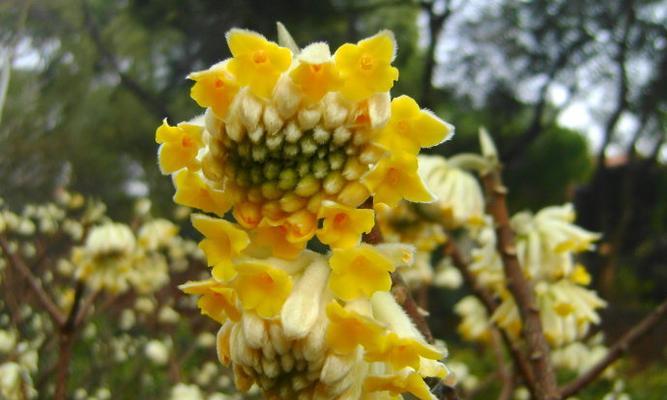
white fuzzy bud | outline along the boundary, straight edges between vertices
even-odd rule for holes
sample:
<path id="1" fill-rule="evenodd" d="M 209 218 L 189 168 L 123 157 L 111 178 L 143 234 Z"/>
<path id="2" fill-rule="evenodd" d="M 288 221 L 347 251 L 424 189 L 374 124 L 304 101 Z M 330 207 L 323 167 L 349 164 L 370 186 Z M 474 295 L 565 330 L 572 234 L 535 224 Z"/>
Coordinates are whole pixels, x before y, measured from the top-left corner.
<path id="1" fill-rule="evenodd" d="M 281 118 L 276 108 L 270 105 L 264 109 L 263 120 L 264 125 L 267 132 L 269 136 L 273 135 L 279 131 L 282 127 L 284 122 Z"/>
<path id="2" fill-rule="evenodd" d="M 290 143 L 294 143 L 296 142 L 302 137 L 303 133 L 299 128 L 296 123 L 292 121 L 285 127 L 284 132 L 286 141 Z"/>
<path id="3" fill-rule="evenodd" d="M 264 135 L 264 131 L 263 127 L 259 126 L 257 126 L 254 130 L 250 131 L 249 130 L 248 136 L 250 140 L 254 143 L 258 143 L 262 138 Z"/>
<path id="4" fill-rule="evenodd" d="M 339 126 L 341 127 L 336 128 L 333 135 L 333 143 L 338 146 L 340 146 L 344 144 L 351 138 L 352 134 L 350 130 L 343 126 Z"/>
<path id="5" fill-rule="evenodd" d="M 248 131 L 254 131 L 259 123 L 260 118 L 262 114 L 262 105 L 260 101 L 254 96 L 248 93 L 243 97 L 241 105 L 240 113 L 240 117 L 241 121 Z"/>
<path id="6" fill-rule="evenodd" d="M 308 130 L 314 128 L 319 122 L 321 118 L 322 114 L 321 110 L 317 108 L 311 109 L 304 109 L 299 112 L 297 120 L 302 130 Z"/>
<path id="7" fill-rule="evenodd" d="M 325 128 L 329 129 L 333 129 L 343 124 L 347 118 L 348 112 L 347 108 L 342 105 L 335 93 L 328 93 L 322 100 L 324 107 L 323 119 Z"/>
<path id="8" fill-rule="evenodd" d="M 302 338 L 308 333 L 316 321 L 320 311 L 318 305 L 329 274 L 329 266 L 324 262 L 316 261 L 308 267 L 283 306 L 281 315 L 281 319 L 286 337 L 290 339 Z"/>
<path id="9" fill-rule="evenodd" d="M 301 101 L 301 95 L 298 88 L 294 84 L 288 74 L 283 74 L 276 84 L 273 97 L 273 101 L 280 115 L 283 119 L 287 119 L 291 117 L 296 113 Z"/>

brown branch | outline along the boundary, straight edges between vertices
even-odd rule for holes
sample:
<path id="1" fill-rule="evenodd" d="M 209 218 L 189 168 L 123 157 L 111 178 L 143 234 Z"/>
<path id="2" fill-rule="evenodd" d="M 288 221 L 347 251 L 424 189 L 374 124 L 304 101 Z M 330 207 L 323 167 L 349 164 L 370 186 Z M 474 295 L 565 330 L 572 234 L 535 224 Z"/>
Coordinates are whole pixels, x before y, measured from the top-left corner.
<path id="1" fill-rule="evenodd" d="M 574 380 L 565 385 L 561 391 L 563 398 L 567 398 L 576 394 L 592 382 L 612 364 L 617 360 L 634 344 L 643 336 L 656 326 L 661 320 L 667 316 L 667 299 L 635 326 L 626 333 L 616 342 L 610 347 L 605 357 L 583 374 Z"/>
<path id="2" fill-rule="evenodd" d="M 69 378 L 70 363 L 77 332 L 77 326 L 76 322 L 85 290 L 85 285 L 83 281 L 77 281 L 75 291 L 74 299 L 66 320 L 59 328 L 58 332 L 59 338 L 59 342 L 58 357 L 56 367 L 57 372 L 56 379 L 56 387 L 54 395 L 54 400 L 65 400 L 67 397 L 67 386 Z"/>
<path id="3" fill-rule="evenodd" d="M 75 328 L 78 329 L 82 326 L 90 310 L 93 306 L 95 301 L 101 292 L 98 290 L 91 293 L 82 303 L 78 313 L 77 314 L 75 320 Z"/>
<path id="4" fill-rule="evenodd" d="M 61 334 L 58 341 L 59 347 L 58 357 L 56 365 L 56 387 L 54 395 L 54 400 L 66 400 L 67 396 L 67 383 L 69 376 L 69 368 L 72 354 L 72 350 L 74 343 L 74 334 Z"/>
<path id="5" fill-rule="evenodd" d="M 503 347 L 503 340 L 499 328 L 493 327 L 491 330 L 492 346 L 498 367 L 498 372 L 502 382 L 502 388 L 498 398 L 498 400 L 509 400 L 513 394 L 514 388 L 514 380 L 512 368 L 506 363 Z"/>
<path id="6" fill-rule="evenodd" d="M 65 321 L 65 317 L 62 312 L 44 289 L 38 278 L 33 275 L 30 269 L 19 255 L 15 252 L 10 251 L 8 242 L 4 237 L 0 237 L 0 247 L 8 262 L 28 283 L 30 288 L 35 295 L 40 304 L 48 314 L 56 325 L 61 326 Z"/>
<path id="7" fill-rule="evenodd" d="M 449 240 L 445 245 L 444 250 L 444 254 L 450 258 L 453 264 L 461 273 L 466 284 L 471 290 L 473 294 L 481 301 L 485 308 L 489 317 L 493 314 L 498 306 L 498 304 L 492 293 L 487 290 L 478 283 L 468 267 L 455 242 Z M 535 396 L 536 385 L 533 373 L 528 359 L 513 339 L 508 334 L 505 330 L 498 328 L 500 334 L 506 347 L 509 351 L 514 363 L 517 368 L 530 392 Z"/>
<path id="8" fill-rule="evenodd" d="M 539 310 L 536 305 L 533 289 L 531 284 L 524 275 L 517 257 L 514 236 L 509 224 L 509 215 L 506 202 L 507 189 L 503 185 L 499 169 L 498 168 L 481 177 L 487 197 L 487 211 L 493 218 L 496 225 L 497 250 L 501 256 L 507 287 L 515 301 L 522 321 L 522 335 L 527 348 L 529 361 L 533 371 L 535 380 L 535 396 L 537 400 L 558 400 L 562 397 L 559 394 L 555 374 L 550 361 L 550 349 L 544 335 Z"/>

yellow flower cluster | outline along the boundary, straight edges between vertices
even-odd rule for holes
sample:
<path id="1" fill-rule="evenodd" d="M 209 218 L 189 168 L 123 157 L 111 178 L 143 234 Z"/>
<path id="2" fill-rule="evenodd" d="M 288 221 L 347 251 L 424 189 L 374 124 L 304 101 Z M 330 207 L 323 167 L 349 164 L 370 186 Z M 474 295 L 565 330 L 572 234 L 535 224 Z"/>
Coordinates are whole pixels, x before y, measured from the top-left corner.
<path id="1" fill-rule="evenodd" d="M 247 256 L 258 252 L 251 243 L 230 266 L 233 278 L 188 282 L 180 287 L 184 292 L 200 296 L 197 304 L 202 312 L 221 324 L 217 339 L 218 355 L 222 363 L 233 367 L 237 389 L 245 391 L 256 383 L 269 399 L 393 399 L 401 393 L 409 392 L 421 399 L 433 399 L 422 377 L 429 376 L 444 378 L 449 374 L 447 368 L 438 361 L 445 356 L 443 351 L 427 343 L 388 291 L 390 286 L 389 271 L 411 259 L 406 247 L 397 245 L 363 246 L 325 256 L 305 249 L 294 260 L 288 261 L 273 257 L 259 258 Z M 240 243 L 230 241 L 230 249 Z"/>
<path id="2" fill-rule="evenodd" d="M 598 235 L 573 224 L 575 216 L 572 205 L 546 207 L 534 215 L 527 212 L 521 212 L 512 217 L 511 224 L 517 235 L 517 256 L 524 272 L 532 280 L 546 338 L 553 347 L 560 347 L 583 338 L 592 324 L 597 324 L 600 320 L 597 310 L 607 304 L 593 291 L 586 288 L 591 278 L 583 265 L 575 263 L 575 254 L 591 248 Z M 472 251 L 471 271 L 476 277 L 478 282 L 500 296 L 502 302 L 491 319 L 517 338 L 521 328 L 521 322 L 516 305 L 506 289 L 501 259 L 496 250 L 496 238 L 492 227 L 487 226 L 478 233 L 477 240 L 480 246 Z M 483 322 L 478 320 L 486 318 L 485 313 L 469 313 L 470 305 L 455 308 L 463 319 L 460 329 L 465 331 L 465 336 L 472 340 L 481 340 L 483 335 L 478 335 L 472 327 L 480 326 Z"/>
<path id="3" fill-rule="evenodd" d="M 395 206 L 403 199 L 420 202 L 433 200 L 418 174 L 418 149 L 440 143 L 450 135 L 452 128 L 406 95 L 391 100 L 389 92 L 399 73 L 391 64 L 397 50 L 392 32 L 384 31 L 354 44 L 344 44 L 332 54 L 326 43 L 314 43 L 300 50 L 295 46 L 283 47 L 250 30 L 232 29 L 226 36 L 232 57 L 203 71 L 192 73 L 191 97 L 206 110 L 203 117 L 171 127 L 166 121 L 156 131 L 161 172 L 171 174 L 176 189 L 175 202 L 210 214 L 192 214 L 192 225 L 205 237 L 199 244 L 212 268 L 210 279 L 183 284 L 182 291 L 199 296 L 198 305 L 202 312 L 221 324 L 216 347 L 222 363 L 232 365 L 238 390 L 246 391 L 255 383 L 270 399 L 394 399 L 407 391 L 421 399 L 433 399 L 423 378 L 429 376 L 443 378 L 449 374 L 441 360 L 444 352 L 428 344 L 390 294 L 392 273 L 399 267 L 413 264 L 414 256 L 411 246 L 391 244 L 373 246 L 360 243 L 362 234 L 370 232 L 375 224 L 375 210 L 359 207 L 372 196 L 376 206 Z M 315 237 L 332 251 L 321 255 L 304 248 Z M 223 219 L 230 211 L 233 219 Z"/>
<path id="4" fill-rule="evenodd" d="M 432 197 L 417 173 L 419 149 L 440 143 L 450 135 L 452 127 L 426 110 L 422 110 L 413 99 L 403 96 L 391 100 L 388 91 L 398 77 L 398 70 L 391 65 L 397 47 L 392 32 L 383 31 L 356 44 L 345 44 L 331 54 L 327 43 L 314 43 L 297 52 L 278 45 L 251 31 L 232 29 L 226 36 L 232 57 L 203 71 L 193 73 L 188 77 L 195 81 L 190 96 L 206 110 L 204 117 L 171 127 L 166 121 L 156 131 L 156 141 L 160 143 L 159 158 L 162 173 L 173 174 L 176 203 L 222 216 L 231 210 L 237 223 L 265 238 L 281 238 L 273 245 L 277 256 L 295 256 L 315 234 L 320 241 L 333 247 L 348 247 L 358 243 L 358 235 L 373 227 L 373 211 L 354 210 L 372 195 L 375 202 L 394 206 L 401 199 L 420 202 L 431 201 Z"/>

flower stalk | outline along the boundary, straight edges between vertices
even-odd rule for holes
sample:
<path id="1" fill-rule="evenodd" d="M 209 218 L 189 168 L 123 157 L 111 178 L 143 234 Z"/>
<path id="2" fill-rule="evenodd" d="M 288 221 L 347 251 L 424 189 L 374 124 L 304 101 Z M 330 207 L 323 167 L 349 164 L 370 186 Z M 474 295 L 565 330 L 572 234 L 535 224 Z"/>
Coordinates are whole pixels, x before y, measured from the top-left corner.
<path id="1" fill-rule="evenodd" d="M 558 388 L 555 373 L 550 361 L 550 350 L 543 329 L 531 282 L 525 276 L 518 261 L 514 233 L 509 224 L 509 215 L 506 202 L 507 188 L 503 185 L 499 167 L 481 177 L 487 197 L 488 212 L 494 219 L 497 241 L 497 249 L 502 258 L 503 269 L 506 277 L 507 287 L 517 304 L 523 325 L 523 336 L 527 349 L 528 357 L 534 376 L 534 394 L 537 400 L 557 400 L 561 399 Z"/>

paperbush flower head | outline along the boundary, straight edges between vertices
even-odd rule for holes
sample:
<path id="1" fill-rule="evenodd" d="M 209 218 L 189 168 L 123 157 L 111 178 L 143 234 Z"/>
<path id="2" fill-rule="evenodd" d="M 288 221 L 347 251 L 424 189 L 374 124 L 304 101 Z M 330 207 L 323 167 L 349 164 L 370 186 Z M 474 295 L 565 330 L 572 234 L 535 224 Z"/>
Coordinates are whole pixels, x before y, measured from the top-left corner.
<path id="1" fill-rule="evenodd" d="M 158 128 L 160 166 L 164 173 L 171 173 L 176 190 L 175 203 L 218 215 L 192 214 L 192 224 L 204 237 L 200 244 L 211 270 L 211 279 L 183 284 L 181 290 L 197 296 L 200 311 L 222 325 L 216 338 L 219 361 L 232 366 L 238 390 L 246 391 L 255 383 L 269 399 L 392 399 L 407 391 L 421 399 L 432 399 L 423 377 L 444 377 L 449 373 L 441 361 L 444 351 L 428 344 L 390 294 L 392 273 L 397 267 L 407 268 L 415 262 L 413 248 L 403 244 L 360 245 L 362 234 L 371 232 L 375 222 L 375 209 L 359 207 L 372 195 L 376 208 L 395 205 L 403 199 L 424 202 L 433 198 L 419 176 L 417 153 L 421 147 L 437 145 L 450 135 L 451 127 L 404 95 L 392 102 L 389 92 L 399 72 L 391 63 L 397 50 L 393 34 L 385 30 L 356 44 L 344 44 L 332 54 L 327 43 L 315 43 L 299 50 L 282 26 L 279 34 L 290 47 L 283 47 L 254 32 L 233 28 L 226 37 L 233 57 L 188 77 L 195 81 L 190 96 L 205 109 L 204 116 L 186 123 Z M 332 251 L 324 255 L 305 249 L 306 244 L 315 237 Z"/>
<path id="2" fill-rule="evenodd" d="M 127 281 L 133 265 L 136 246 L 136 239 L 130 228 L 124 224 L 112 222 L 92 228 L 87 237 L 83 247 L 75 248 L 72 257 L 74 264 L 78 266 L 78 273 L 80 278 L 87 281 L 89 285 L 97 289 L 103 288 L 115 292 L 126 290 L 128 285 Z"/>
<path id="3" fill-rule="evenodd" d="M 178 227 L 168 220 L 146 218 L 141 225 L 136 226 L 136 232 L 129 226 L 121 223 L 107 222 L 91 227 L 88 232 L 83 245 L 74 247 L 69 259 L 60 259 L 61 273 L 74 273 L 89 286 L 95 290 L 106 290 L 112 292 L 123 292 L 131 287 L 140 294 L 150 294 L 158 290 L 169 282 L 169 270 L 182 263 L 187 263 L 187 257 L 198 257 L 193 243 L 178 236 Z"/>
<path id="4" fill-rule="evenodd" d="M 419 173 L 429 187 L 437 197 L 437 201 L 430 204 L 425 204 L 422 208 L 437 220 L 441 221 L 448 227 L 453 228 L 482 226 L 484 222 L 484 200 L 480 186 L 474 175 L 449 163 L 444 158 L 437 156 L 419 155 Z"/>
<path id="5" fill-rule="evenodd" d="M 282 242 L 272 241 L 281 257 L 293 256 L 315 235 L 332 247 L 348 247 L 357 243 L 361 234 L 372 229 L 372 211 L 354 212 L 370 195 L 378 203 L 394 205 L 401 199 L 422 202 L 434 199 L 418 175 L 417 153 L 420 148 L 436 145 L 450 136 L 452 127 L 429 112 L 421 109 L 415 101 L 404 95 L 391 101 L 389 91 L 398 77 L 398 70 L 390 65 L 397 49 L 392 32 L 383 31 L 356 44 L 344 44 L 332 54 L 327 43 L 314 43 L 302 49 L 283 47 L 252 31 L 233 29 L 225 35 L 233 57 L 204 70 L 188 75 L 195 82 L 190 95 L 205 110 L 204 117 L 172 126 L 165 123 L 156 131 L 161 171 L 173 175 L 176 203 L 222 216 L 231 210 L 237 222 L 246 230 L 262 231 L 263 239 L 280 235 Z M 318 229 L 322 219 L 325 225 Z"/>

